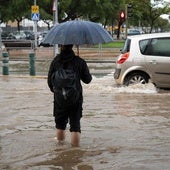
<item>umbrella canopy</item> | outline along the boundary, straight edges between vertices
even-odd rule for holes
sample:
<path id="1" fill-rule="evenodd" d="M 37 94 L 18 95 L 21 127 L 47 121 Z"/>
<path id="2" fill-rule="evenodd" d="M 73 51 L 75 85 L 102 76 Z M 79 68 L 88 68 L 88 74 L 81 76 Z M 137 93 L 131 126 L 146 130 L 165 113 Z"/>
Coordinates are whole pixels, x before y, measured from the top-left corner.
<path id="1" fill-rule="evenodd" d="M 113 40 L 113 38 L 111 36 L 103 27 L 96 23 L 88 21 L 75 20 L 73 21 L 69 21 L 59 24 L 55 25 L 49 32 L 44 39 L 43 42 L 44 43 L 53 44 L 51 45 L 58 44 L 64 45 L 71 44 L 77 45 L 88 44 L 92 44 L 105 43 L 112 42 Z"/>

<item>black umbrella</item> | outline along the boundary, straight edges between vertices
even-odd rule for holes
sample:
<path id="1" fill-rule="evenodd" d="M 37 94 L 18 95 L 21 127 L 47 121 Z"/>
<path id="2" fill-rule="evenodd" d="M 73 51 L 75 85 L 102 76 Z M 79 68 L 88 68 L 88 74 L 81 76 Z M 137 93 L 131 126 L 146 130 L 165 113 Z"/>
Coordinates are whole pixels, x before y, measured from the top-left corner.
<path id="1" fill-rule="evenodd" d="M 49 32 L 46 36 L 43 41 L 43 43 L 47 43 L 52 45 L 57 44 L 65 45 L 70 44 L 76 45 L 89 44 L 99 44 L 106 43 L 114 41 L 112 37 L 103 27 L 96 23 L 88 21 L 75 20 L 73 21 L 69 21 L 59 24 L 55 25 Z"/>

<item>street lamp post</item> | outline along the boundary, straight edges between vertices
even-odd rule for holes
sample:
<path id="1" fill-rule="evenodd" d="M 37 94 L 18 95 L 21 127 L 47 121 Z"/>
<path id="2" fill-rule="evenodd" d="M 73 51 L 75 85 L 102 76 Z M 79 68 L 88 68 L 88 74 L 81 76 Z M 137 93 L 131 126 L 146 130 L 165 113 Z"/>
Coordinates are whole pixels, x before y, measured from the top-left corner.
<path id="1" fill-rule="evenodd" d="M 34 28 L 35 42 L 35 47 L 36 49 L 38 45 L 37 44 L 37 21 L 35 19 L 34 24 Z M 34 0 L 34 4 L 36 7 L 36 0 Z"/>
<path id="2" fill-rule="evenodd" d="M 2 30 L 0 26 L 0 58 L 2 55 L 2 36 L 1 38 Z"/>
<path id="3" fill-rule="evenodd" d="M 53 3 L 53 16 L 54 14 L 53 19 L 54 17 L 53 22 L 54 25 L 58 24 L 58 0 L 54 0 Z M 55 44 L 54 47 L 54 56 L 55 58 L 56 54 L 58 54 L 58 44 Z"/>
<path id="4" fill-rule="evenodd" d="M 128 11 L 127 13 L 128 4 L 126 4 L 125 7 L 125 12 L 126 20 L 126 24 L 125 37 L 127 40 L 128 30 Z"/>

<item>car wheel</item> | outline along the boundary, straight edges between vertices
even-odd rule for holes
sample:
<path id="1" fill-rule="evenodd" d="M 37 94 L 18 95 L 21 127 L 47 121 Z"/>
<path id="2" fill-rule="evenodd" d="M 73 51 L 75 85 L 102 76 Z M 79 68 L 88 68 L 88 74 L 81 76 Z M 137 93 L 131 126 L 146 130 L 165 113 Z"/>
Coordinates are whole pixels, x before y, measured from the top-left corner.
<path id="1" fill-rule="evenodd" d="M 124 82 L 124 84 L 128 86 L 128 85 L 137 84 L 144 84 L 148 83 L 149 79 L 149 78 L 146 74 L 142 73 L 133 73 L 129 75 L 128 75 Z"/>

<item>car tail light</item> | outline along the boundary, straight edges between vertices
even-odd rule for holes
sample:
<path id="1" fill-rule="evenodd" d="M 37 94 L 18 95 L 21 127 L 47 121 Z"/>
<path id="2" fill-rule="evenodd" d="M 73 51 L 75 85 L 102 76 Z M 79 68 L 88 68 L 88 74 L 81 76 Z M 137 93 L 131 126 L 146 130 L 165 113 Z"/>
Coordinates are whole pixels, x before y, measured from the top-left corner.
<path id="1" fill-rule="evenodd" d="M 117 62 L 118 64 L 122 64 L 123 63 L 127 60 L 129 56 L 129 52 L 122 54 L 121 57 Z"/>

